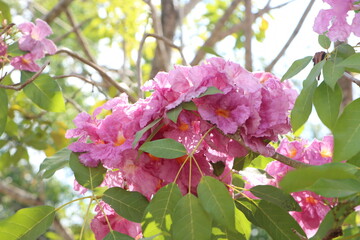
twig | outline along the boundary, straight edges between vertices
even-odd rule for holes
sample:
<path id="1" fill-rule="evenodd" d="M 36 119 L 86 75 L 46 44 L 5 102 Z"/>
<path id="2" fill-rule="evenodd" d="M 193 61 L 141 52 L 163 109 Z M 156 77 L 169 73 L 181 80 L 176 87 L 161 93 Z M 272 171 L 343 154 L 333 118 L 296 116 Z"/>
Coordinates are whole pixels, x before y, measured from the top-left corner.
<path id="1" fill-rule="evenodd" d="M 53 76 L 54 79 L 60 79 L 72 77 L 77 78 L 89 84 L 90 84 L 98 89 L 99 92 L 103 94 L 106 98 L 107 99 L 108 99 L 108 95 L 104 92 L 96 82 L 89 80 L 81 75 L 75 74 L 67 74 L 69 75 L 65 75 Z"/>
<path id="2" fill-rule="evenodd" d="M 57 5 L 50 11 L 44 16 L 41 18 L 45 21 L 49 23 L 50 23 L 61 14 L 61 12 L 65 10 L 73 1 L 74 0 L 60 0 Z"/>
<path id="3" fill-rule="evenodd" d="M 71 12 L 67 6 L 64 10 L 67 17 L 71 25 L 79 43 L 83 51 L 89 60 L 95 63 L 97 62 L 91 54 L 86 41 L 82 34 L 76 26 L 78 26 L 77 25 L 74 18 L 72 13 Z"/>
<path id="4" fill-rule="evenodd" d="M 253 22 L 252 5 L 252 0 L 245 0 L 245 18 L 244 22 L 245 28 L 244 34 L 245 38 L 244 44 L 245 50 L 245 67 L 248 71 L 252 71 L 252 39 L 253 35 L 252 26 Z"/>
<path id="5" fill-rule="evenodd" d="M 210 47 L 220 40 L 220 36 L 223 28 L 226 22 L 230 17 L 237 7 L 238 5 L 242 0 L 233 0 L 229 7 L 226 9 L 222 17 L 219 19 L 210 35 L 210 36 L 205 42 L 202 46 L 208 46 Z M 198 64 L 203 58 L 206 54 L 207 53 L 201 47 L 197 52 L 194 58 L 190 64 L 191 65 L 193 66 Z"/>
<path id="6" fill-rule="evenodd" d="M 29 206 L 36 206 L 43 205 L 44 201 L 38 198 L 34 195 L 26 191 L 11 184 L 6 182 L 0 181 L 0 193 L 1 193 L 14 200 L 19 203 Z M 63 227 L 60 221 L 56 216 L 53 223 L 53 224 L 56 231 L 58 233 L 62 236 L 62 239 L 67 240 L 71 240 L 73 239 L 69 233 L 68 234 L 68 230 Z"/>
<path id="7" fill-rule="evenodd" d="M 13 23 L 11 23 L 9 24 L 4 28 L 2 32 L 0 32 L 0 36 L 1 36 L 7 32 L 8 30 L 14 26 L 16 25 Z"/>
<path id="8" fill-rule="evenodd" d="M 184 7 L 182 18 L 186 17 L 196 5 L 200 2 L 202 1 L 200 0 L 190 0 Z M 180 22 L 182 22 L 182 19 L 180 19 Z"/>
<path id="9" fill-rule="evenodd" d="M 67 97 L 64 97 L 66 101 L 67 102 L 73 105 L 78 112 L 86 112 L 79 104 L 72 99 Z"/>
<path id="10" fill-rule="evenodd" d="M 344 76 L 349 80 L 350 80 L 354 83 L 360 87 L 360 80 L 354 77 L 350 74 L 348 72 L 344 72 Z"/>
<path id="11" fill-rule="evenodd" d="M 136 67 L 137 71 L 136 72 L 138 86 L 139 92 L 139 96 L 143 95 L 142 94 L 141 90 L 142 80 L 141 61 L 142 52 L 146 39 L 146 38 L 151 37 L 158 39 L 162 41 L 169 46 L 173 48 L 178 50 L 185 65 L 188 65 L 180 47 L 174 44 L 172 41 L 165 37 L 154 34 L 149 33 L 145 33 L 143 36 L 142 40 L 141 40 L 138 52 L 138 55 Z"/>
<path id="12" fill-rule="evenodd" d="M 66 38 L 66 37 L 72 33 L 77 29 L 77 30 L 82 28 L 87 22 L 91 20 L 91 18 L 87 18 L 89 19 L 86 19 L 80 23 L 76 26 L 74 27 L 69 31 L 61 36 L 58 37 L 53 40 L 54 43 L 57 43 L 61 41 Z"/>
<path id="13" fill-rule="evenodd" d="M 0 85 L 0 88 L 9 89 L 17 91 L 19 91 L 34 81 L 43 71 L 46 67 L 46 66 L 50 64 L 50 63 L 48 60 L 41 68 L 38 72 L 37 72 L 30 78 L 23 83 L 19 85 L 16 84 L 12 85 Z"/>
<path id="14" fill-rule="evenodd" d="M 122 93 L 126 93 L 128 95 L 129 101 L 133 103 L 136 102 L 136 99 L 131 95 L 127 92 L 127 90 L 122 87 L 105 72 L 101 67 L 94 63 L 88 60 L 69 50 L 65 49 L 59 49 L 55 54 L 65 53 L 66 54 L 90 66 L 94 69 L 99 72 L 99 74 L 103 76 L 105 81 L 106 81 L 115 87 L 118 91 Z"/>
<path id="15" fill-rule="evenodd" d="M 300 168 L 312 166 L 309 164 L 303 163 L 292 159 L 288 157 L 276 152 L 275 154 L 270 157 L 284 164 L 294 168 Z M 217 130 L 225 136 L 229 137 L 229 138 L 234 140 L 244 147 L 246 149 L 249 151 L 254 151 L 247 147 L 246 145 L 243 141 L 239 133 L 231 134 L 225 134 L 219 129 Z"/>
<path id="16" fill-rule="evenodd" d="M 273 68 L 275 65 L 284 54 L 287 49 L 298 33 L 302 26 L 305 20 L 315 1 L 316 0 L 310 0 L 310 2 L 304 12 L 301 18 L 293 32 L 288 40 L 277 56 L 275 58 L 265 69 L 266 72 L 270 72 Z"/>

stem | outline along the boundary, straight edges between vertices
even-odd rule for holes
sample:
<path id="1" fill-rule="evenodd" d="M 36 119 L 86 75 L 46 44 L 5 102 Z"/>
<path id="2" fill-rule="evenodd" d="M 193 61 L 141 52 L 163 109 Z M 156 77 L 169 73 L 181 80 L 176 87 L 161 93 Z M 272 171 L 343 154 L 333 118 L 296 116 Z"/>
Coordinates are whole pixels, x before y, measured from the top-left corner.
<path id="1" fill-rule="evenodd" d="M 72 200 L 72 201 L 66 203 L 55 209 L 55 211 L 58 211 L 68 205 L 77 201 L 83 200 L 86 199 L 90 199 L 94 200 L 100 197 L 96 196 L 87 196 L 85 197 L 84 197 Z"/>
<path id="2" fill-rule="evenodd" d="M 85 217 L 81 230 L 80 234 L 80 238 L 79 239 L 81 240 L 82 239 L 85 227 L 88 217 L 92 201 L 94 200 L 91 198 L 88 206 L 87 209 L 85 216 Z"/>

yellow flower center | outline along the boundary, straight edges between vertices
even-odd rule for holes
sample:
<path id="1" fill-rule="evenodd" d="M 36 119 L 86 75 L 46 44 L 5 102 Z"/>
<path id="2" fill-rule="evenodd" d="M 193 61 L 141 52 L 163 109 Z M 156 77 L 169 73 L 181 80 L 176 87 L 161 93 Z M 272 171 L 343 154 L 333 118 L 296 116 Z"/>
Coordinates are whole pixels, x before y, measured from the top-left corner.
<path id="1" fill-rule="evenodd" d="M 230 114 L 230 111 L 220 108 L 219 107 L 216 111 L 216 115 L 226 118 L 228 118 Z"/>
<path id="2" fill-rule="evenodd" d="M 306 197 L 305 201 L 310 204 L 312 205 L 316 205 L 318 202 L 319 201 L 315 199 L 311 196 L 307 197 Z"/>
<path id="3" fill-rule="evenodd" d="M 178 126 L 179 130 L 183 131 L 187 131 L 189 129 L 189 125 L 185 123 L 182 123 Z"/>

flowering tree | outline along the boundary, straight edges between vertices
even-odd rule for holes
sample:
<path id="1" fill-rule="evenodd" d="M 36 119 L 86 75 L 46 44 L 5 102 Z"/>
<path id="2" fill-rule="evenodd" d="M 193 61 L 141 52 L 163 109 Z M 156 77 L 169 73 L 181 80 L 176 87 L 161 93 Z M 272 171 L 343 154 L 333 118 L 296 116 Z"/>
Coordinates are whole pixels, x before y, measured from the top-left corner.
<path id="1" fill-rule="evenodd" d="M 59 86 L 50 75 L 43 72 L 48 63 L 41 67 L 35 62 L 52 54 L 65 53 L 86 63 L 96 69 L 104 79 L 122 93 L 94 109 L 93 113 L 81 112 L 74 119 L 75 128 L 66 130 L 65 137 L 75 141 L 45 160 L 39 168 L 45 178 L 68 164 L 74 175 L 74 189 L 84 196 L 57 207 L 39 206 L 23 209 L 0 222 L 0 237 L 6 239 L 35 239 L 46 231 L 62 208 L 79 200 L 88 199 L 96 204 L 96 214 L 89 224 L 97 239 L 250 239 L 251 224 L 263 229 L 274 239 L 331 239 L 348 234 L 348 239 L 358 237 L 359 233 L 347 233 L 350 225 L 356 226 L 359 222 L 348 220 L 360 203 L 359 148 L 360 132 L 359 99 L 354 100 L 341 111 L 342 91 L 337 81 L 344 76 L 349 81 L 360 84 L 350 73 L 359 73 L 359 54 L 355 46 L 345 43 L 338 44 L 331 48 L 331 43 L 338 40 L 345 41 L 351 33 L 359 35 L 358 5 L 356 1 L 324 0 L 332 8 L 320 11 L 313 28 L 319 34 L 319 43 L 326 51 L 296 60 L 281 79 L 268 72 L 251 72 L 234 62 L 215 57 L 194 66 L 176 66 L 168 72 L 160 72 L 141 86 L 138 93 L 148 96 L 137 100 L 93 62 L 84 59 L 69 50 L 58 50 L 53 42 L 46 38 L 53 32 L 45 21 L 38 19 L 33 23 L 21 23 L 13 33 L 14 24 L 4 24 L 0 45 L 1 63 L 21 71 L 21 83 L 14 84 L 4 75 L 0 90 L 1 107 L 0 132 L 6 128 L 9 95 L 4 89 L 23 91 L 26 96 L 42 109 L 55 112 L 65 110 L 63 94 Z M 309 118 L 313 104 L 322 123 L 333 133 L 322 140 L 307 141 L 293 135 Z M 289 80 L 306 67 L 313 58 L 314 65 L 303 83 L 303 88 L 298 96 Z M 168 46 L 182 50 L 161 34 L 144 34 L 143 43 L 148 36 L 159 39 Z M 267 162 L 263 168 L 256 168 L 254 162 Z M 349 12 L 355 14 L 350 25 L 347 20 Z"/>

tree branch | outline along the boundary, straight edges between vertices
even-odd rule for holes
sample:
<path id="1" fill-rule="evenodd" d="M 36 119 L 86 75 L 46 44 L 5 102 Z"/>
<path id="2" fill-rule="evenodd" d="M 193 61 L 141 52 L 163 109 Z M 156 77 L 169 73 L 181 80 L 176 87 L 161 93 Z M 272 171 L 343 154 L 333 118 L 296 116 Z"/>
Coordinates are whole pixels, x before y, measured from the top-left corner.
<path id="1" fill-rule="evenodd" d="M 82 34 L 76 26 L 78 26 L 77 25 L 73 16 L 73 15 L 68 7 L 67 6 L 64 10 L 67 17 L 73 29 L 73 31 L 75 34 L 80 45 L 80 46 L 85 54 L 89 60 L 95 63 L 96 63 L 96 61 L 90 52 L 88 45 L 85 39 Z"/>
<path id="2" fill-rule="evenodd" d="M 65 11 L 66 8 L 70 5 L 73 0 L 60 0 L 56 6 L 50 11 L 45 15 L 42 18 L 42 19 L 50 24 L 51 22 L 61 14 L 61 12 Z"/>
<path id="3" fill-rule="evenodd" d="M 22 89 L 34 81 L 44 70 L 50 63 L 48 60 L 41 68 L 38 72 L 37 72 L 30 78 L 23 83 L 19 85 L 20 84 L 8 85 L 0 85 L 0 88 L 9 89 L 17 91 L 23 90 Z"/>
<path id="4" fill-rule="evenodd" d="M 162 41 L 167 45 L 177 50 L 178 50 L 185 65 L 189 65 L 188 64 L 182 52 L 182 48 L 176 45 L 169 39 L 163 36 L 161 36 L 154 34 L 149 33 L 145 33 L 140 43 L 136 65 L 136 70 L 137 68 L 136 74 L 138 86 L 139 96 L 143 95 L 142 94 L 141 88 L 142 82 L 141 60 L 142 52 L 145 42 L 148 37 L 152 37 L 154 38 Z"/>
<path id="5" fill-rule="evenodd" d="M 354 77 L 350 74 L 347 72 L 345 72 L 344 75 L 347 79 L 351 81 L 360 87 L 360 80 Z"/>
<path id="6" fill-rule="evenodd" d="M 200 0 L 190 0 L 184 7 L 183 9 L 183 13 L 182 18 L 184 18 L 188 15 L 195 6 L 200 2 L 202 1 Z M 181 20 L 180 18 L 180 22 L 182 22 L 182 19 Z"/>
<path id="7" fill-rule="evenodd" d="M 277 56 L 275 58 L 265 69 L 266 73 L 267 72 L 273 71 L 272 70 L 275 65 L 284 54 L 289 46 L 296 36 L 301 28 L 305 20 L 315 1 L 316 0 L 310 0 L 310 2 L 304 12 L 301 18 L 293 32 L 288 40 Z"/>
<path id="8" fill-rule="evenodd" d="M 233 0 L 229 7 L 226 10 L 221 18 L 219 19 L 210 35 L 211 36 L 207 39 L 203 45 L 203 47 L 210 47 L 214 46 L 214 44 L 220 40 L 221 40 L 220 36 L 221 36 L 222 29 L 224 26 L 226 22 L 230 17 L 237 7 L 238 5 L 242 0 Z M 197 52 L 194 58 L 190 64 L 191 65 L 193 66 L 199 64 L 199 62 L 203 59 L 206 54 L 207 53 L 201 47 Z"/>
<path id="9" fill-rule="evenodd" d="M 244 32 L 245 40 L 244 44 L 245 50 L 245 67 L 248 71 L 252 71 L 252 39 L 253 35 L 252 26 L 254 19 L 253 21 L 252 6 L 252 0 L 245 0 L 245 19 L 244 24 L 245 28 Z"/>
<path id="10" fill-rule="evenodd" d="M 6 183 L 2 181 L 0 181 L 0 193 L 1 193 L 9 197 L 19 203 L 29 206 L 36 206 L 43 205 L 44 201 L 36 197 L 35 195 L 28 192 L 9 183 Z M 53 225 L 55 230 L 61 235 L 64 240 L 74 240 L 68 232 L 68 230 L 63 227 L 60 221 L 56 216 L 53 223 Z"/>
<path id="11" fill-rule="evenodd" d="M 127 92 L 127 90 L 122 87 L 105 72 L 101 67 L 94 63 L 88 60 L 69 50 L 65 49 L 59 49 L 55 54 L 65 53 L 66 54 L 80 61 L 96 70 L 99 74 L 103 76 L 104 80 L 106 81 L 115 87 L 119 92 L 128 94 L 129 100 L 129 101 L 133 103 L 136 102 L 136 99 L 131 95 Z"/>
<path id="12" fill-rule="evenodd" d="M 16 25 L 13 23 L 11 23 L 7 25 L 3 30 L 3 31 L 0 32 L 0 36 L 1 36 L 7 32 L 8 30 L 14 26 Z"/>
<path id="13" fill-rule="evenodd" d="M 99 84 L 96 83 L 96 82 L 89 80 L 81 75 L 75 74 L 67 74 L 69 75 L 65 75 L 53 76 L 54 79 L 60 79 L 72 77 L 77 78 L 89 84 L 90 84 L 98 89 L 99 92 L 103 94 L 106 98 L 107 99 L 108 99 L 108 95 L 100 88 Z"/>
<path id="14" fill-rule="evenodd" d="M 270 157 L 284 164 L 294 168 L 300 168 L 312 166 L 309 164 L 308 164 L 294 160 L 286 156 L 276 152 L 275 154 Z M 237 142 L 246 149 L 250 152 L 251 151 L 255 152 L 248 147 L 246 145 L 243 141 L 239 133 L 231 134 L 224 134 L 219 128 L 218 130 L 219 132 L 228 137 L 231 139 L 235 140 Z"/>

